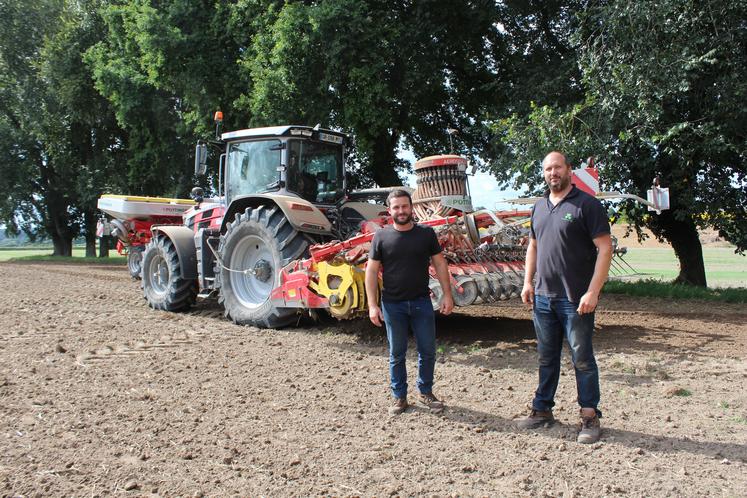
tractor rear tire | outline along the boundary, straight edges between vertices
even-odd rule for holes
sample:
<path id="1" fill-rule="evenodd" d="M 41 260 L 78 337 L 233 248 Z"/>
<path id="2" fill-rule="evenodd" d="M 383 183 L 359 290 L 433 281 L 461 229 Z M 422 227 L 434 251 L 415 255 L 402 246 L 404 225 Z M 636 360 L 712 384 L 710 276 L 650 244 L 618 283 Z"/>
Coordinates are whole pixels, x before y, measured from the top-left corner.
<path id="1" fill-rule="evenodd" d="M 143 258 L 143 253 L 145 248 L 142 244 L 137 246 L 130 246 L 127 257 L 127 262 L 128 270 L 131 276 L 135 279 L 141 279 L 142 262 Z"/>
<path id="2" fill-rule="evenodd" d="M 276 306 L 270 298 L 271 291 L 279 285 L 281 269 L 292 261 L 307 255 L 309 245 L 305 236 L 293 228 L 281 210 L 275 206 L 259 206 L 254 208 L 248 208 L 227 225 L 227 230 L 221 237 L 218 252 L 225 267 L 217 266 L 215 273 L 220 290 L 219 302 L 223 305 L 226 314 L 235 324 L 257 326 L 263 328 L 277 328 L 290 325 L 298 320 L 298 308 L 284 308 Z M 245 274 L 245 269 L 252 272 Z"/>
<path id="3" fill-rule="evenodd" d="M 153 238 L 145 248 L 142 259 L 141 286 L 145 299 L 152 308 L 167 311 L 183 311 L 188 309 L 195 303 L 198 289 L 196 280 L 188 280 L 181 277 L 181 266 L 175 245 L 168 237 L 159 236 Z"/>

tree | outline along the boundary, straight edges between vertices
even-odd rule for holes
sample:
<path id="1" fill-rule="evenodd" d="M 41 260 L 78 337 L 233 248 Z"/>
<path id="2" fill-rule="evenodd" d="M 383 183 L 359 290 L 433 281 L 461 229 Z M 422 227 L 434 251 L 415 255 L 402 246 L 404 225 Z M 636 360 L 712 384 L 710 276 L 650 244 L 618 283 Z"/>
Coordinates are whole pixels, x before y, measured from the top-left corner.
<path id="1" fill-rule="evenodd" d="M 490 2 L 426 2 L 340 0 L 313 2 L 266 2 L 266 8 L 256 20 L 256 36 L 242 63 L 252 80 L 252 88 L 241 101 L 252 113 L 252 124 L 263 125 L 285 121 L 297 121 L 340 128 L 355 136 L 356 156 L 362 167 L 361 176 L 380 185 L 395 185 L 401 182 L 397 172 L 406 165 L 395 155 L 401 146 L 410 147 L 419 156 L 448 151 L 447 127 L 460 130 L 465 152 L 475 152 L 482 134 L 471 132 L 480 128 L 475 117 L 492 97 L 494 71 L 488 53 L 490 49 L 497 51 L 502 36 L 495 25 L 497 10 Z"/>
<path id="2" fill-rule="evenodd" d="M 191 154 L 196 138 L 209 138 L 213 132 L 211 119 L 214 111 L 224 110 L 227 128 L 245 128 L 249 120 L 248 115 L 233 105 L 249 83 L 239 73 L 237 61 L 251 35 L 245 28 L 244 20 L 234 12 L 239 6 L 217 2 L 178 0 L 159 1 L 134 0 L 102 8 L 102 13 L 108 29 L 107 37 L 89 50 L 86 60 L 92 65 L 97 89 L 114 105 L 118 122 L 128 133 L 129 164 L 128 169 L 128 192 L 144 195 L 186 196 L 192 186 L 193 158 Z"/>
<path id="3" fill-rule="evenodd" d="M 0 3 L 0 13 L 5 21 L 4 29 L 0 31 L 0 63 L 3 75 L 0 90 L 0 142 L 5 160 L 1 165 L 3 186 L 9 194 L 8 201 L 0 206 L 0 215 L 12 232 L 24 231 L 32 236 L 50 236 L 54 246 L 54 255 L 71 256 L 73 239 L 83 230 L 86 234 L 88 254 L 93 254 L 96 189 L 106 181 L 113 181 L 112 166 L 116 161 L 121 135 L 114 123 L 106 102 L 93 90 L 90 72 L 81 59 L 84 50 L 99 34 L 96 12 L 98 2 L 47 1 L 30 4 L 8 0 Z"/>
<path id="4" fill-rule="evenodd" d="M 576 160 L 595 154 L 605 166 L 602 174 L 608 189 L 643 193 L 656 176 L 670 189 L 671 209 L 653 217 L 641 206 L 623 204 L 620 211 L 637 226 L 648 226 L 657 237 L 669 240 L 681 264 L 676 282 L 706 286 L 705 272 L 697 229 L 712 225 L 741 252 L 747 248 L 747 154 L 744 127 L 747 110 L 743 104 L 747 90 L 747 31 L 742 23 L 747 13 L 744 2 L 715 1 L 703 3 L 674 1 L 629 3 L 616 0 L 598 3 L 580 13 L 580 25 L 574 36 L 584 83 L 585 98 L 572 107 L 535 106 L 528 115 L 493 121 L 493 129 L 509 147 L 499 162 L 517 160 L 518 182 L 527 181 L 531 187 L 539 184 L 538 161 L 548 149 L 563 148 Z"/>
<path id="5" fill-rule="evenodd" d="M 7 158 L 1 165 L 4 187 L 8 189 L 8 201 L 3 207 L 2 218 L 13 234 L 23 230 L 31 236 L 46 233 L 52 238 L 55 255 L 71 255 L 72 240 L 78 229 L 71 208 L 71 175 L 65 164 L 57 162 L 51 153 L 63 138 L 65 130 L 59 107 L 50 94 L 39 71 L 44 41 L 56 31 L 63 2 L 49 1 L 27 5 L 23 2 L 6 0 L 0 6 L 0 13 L 4 20 L 4 29 L 0 31 L 0 70 L 3 76 L 0 91 L 0 103 L 3 156 Z"/>
<path id="6" fill-rule="evenodd" d="M 64 138 L 51 153 L 57 163 L 69 165 L 74 171 L 74 182 L 71 186 L 71 211 L 75 213 L 86 239 L 86 256 L 95 257 L 96 227 L 98 217 L 97 198 L 106 190 L 122 188 L 124 184 L 126 152 L 123 148 L 125 135 L 122 129 L 118 126 L 111 106 L 94 88 L 91 70 L 84 61 L 85 52 L 103 37 L 105 32 L 103 21 L 98 13 L 100 1 L 94 0 L 86 2 L 69 2 L 64 10 L 59 31 L 46 40 L 42 53 L 41 75 L 56 102 L 64 112 Z"/>

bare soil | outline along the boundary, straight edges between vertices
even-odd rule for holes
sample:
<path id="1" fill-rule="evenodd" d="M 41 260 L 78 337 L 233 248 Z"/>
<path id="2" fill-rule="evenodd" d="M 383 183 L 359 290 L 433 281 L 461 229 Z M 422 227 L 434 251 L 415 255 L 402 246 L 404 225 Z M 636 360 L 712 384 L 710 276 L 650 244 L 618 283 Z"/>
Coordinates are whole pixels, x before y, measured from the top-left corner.
<path id="1" fill-rule="evenodd" d="M 417 406 L 395 419 L 388 416 L 387 348 L 384 333 L 363 320 L 325 323 L 277 331 L 236 326 L 224 319 L 216 303 L 205 302 L 189 313 L 174 314 L 150 310 L 124 267 L 92 267 L 43 264 L 0 264 L 7 287 L 0 300 L 3 322 L 0 350 L 0 485 L 4 496 L 305 496 L 309 495 L 362 496 L 744 496 L 747 489 L 747 311 L 741 305 L 604 296 L 597 319 L 596 347 L 602 382 L 603 441 L 586 447 L 575 442 L 577 417 L 573 368 L 566 356 L 555 408 L 559 424 L 532 432 L 515 430 L 511 419 L 524 412 L 537 383 L 535 341 L 529 313 L 517 301 L 466 309 L 437 321 L 439 348 L 436 391 L 448 404 L 445 413 L 436 416 Z M 410 380 L 414 390 L 416 358 L 410 355 Z"/>

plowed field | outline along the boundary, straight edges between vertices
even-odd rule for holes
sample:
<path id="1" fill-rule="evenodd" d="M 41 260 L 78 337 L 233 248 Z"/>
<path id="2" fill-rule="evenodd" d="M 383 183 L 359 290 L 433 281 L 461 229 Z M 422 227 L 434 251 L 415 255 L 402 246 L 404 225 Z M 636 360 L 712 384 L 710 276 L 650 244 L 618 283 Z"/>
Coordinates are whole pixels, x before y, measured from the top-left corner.
<path id="1" fill-rule="evenodd" d="M 308 495 L 571 496 L 745 496 L 747 486 L 747 312 L 742 305 L 604 296 L 597 317 L 596 351 L 601 372 L 603 441 L 587 447 L 575 443 L 577 415 L 573 369 L 566 356 L 557 399 L 557 425 L 530 433 L 514 429 L 511 419 L 524 412 L 536 385 L 535 341 L 529 313 L 516 302 L 464 309 L 437 322 L 439 347 L 435 392 L 447 402 L 446 412 L 436 416 L 416 406 L 397 418 L 388 417 L 387 345 L 383 333 L 363 320 L 309 324 L 279 331 L 236 326 L 224 319 L 216 303 L 202 302 L 190 313 L 174 314 L 150 310 L 124 267 L 0 263 L 6 289 L 0 297 L 0 486 L 5 496 L 304 496 Z M 410 385 L 415 386 L 416 357 L 409 361 Z"/>

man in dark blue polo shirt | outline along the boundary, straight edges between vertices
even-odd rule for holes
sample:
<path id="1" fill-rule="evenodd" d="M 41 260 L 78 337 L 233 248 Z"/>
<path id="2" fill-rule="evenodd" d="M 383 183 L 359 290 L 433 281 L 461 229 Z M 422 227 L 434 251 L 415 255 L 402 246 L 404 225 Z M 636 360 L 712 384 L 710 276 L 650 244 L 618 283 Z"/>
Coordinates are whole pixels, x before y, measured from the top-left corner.
<path id="1" fill-rule="evenodd" d="M 610 229 L 605 210 L 599 200 L 575 187 L 571 182 L 571 168 L 563 154 L 555 151 L 548 154 L 543 161 L 543 174 L 550 191 L 533 206 L 531 221 L 531 236 L 526 258 L 525 281 L 521 296 L 524 303 L 533 308 L 533 319 L 538 342 L 539 370 L 539 382 L 529 416 L 516 422 L 518 426 L 525 429 L 536 428 L 553 422 L 552 408 L 559 379 L 563 338 L 568 341 L 575 370 L 581 426 L 577 442 L 592 443 L 599 439 L 601 430 L 599 420 L 601 413 L 597 407 L 600 399 L 599 376 L 592 345 L 594 314 L 600 293 L 608 275 L 612 253 Z"/>

